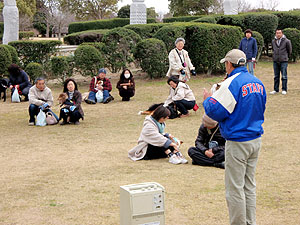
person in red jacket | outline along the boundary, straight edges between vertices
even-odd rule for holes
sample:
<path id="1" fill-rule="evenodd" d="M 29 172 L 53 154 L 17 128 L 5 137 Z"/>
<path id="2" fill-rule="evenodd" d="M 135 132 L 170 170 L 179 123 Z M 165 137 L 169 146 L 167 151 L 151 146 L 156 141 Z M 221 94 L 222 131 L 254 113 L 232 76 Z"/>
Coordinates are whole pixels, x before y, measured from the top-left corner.
<path id="1" fill-rule="evenodd" d="M 103 94 L 103 103 L 106 104 L 115 99 L 110 95 L 111 89 L 112 91 L 112 86 L 110 81 L 107 77 L 106 79 L 106 70 L 103 68 L 101 68 L 98 73 L 98 76 L 94 77 L 91 81 L 89 91 L 89 95 L 87 99 L 84 101 L 88 104 L 96 104 L 96 95 L 98 91 L 102 92 Z"/>

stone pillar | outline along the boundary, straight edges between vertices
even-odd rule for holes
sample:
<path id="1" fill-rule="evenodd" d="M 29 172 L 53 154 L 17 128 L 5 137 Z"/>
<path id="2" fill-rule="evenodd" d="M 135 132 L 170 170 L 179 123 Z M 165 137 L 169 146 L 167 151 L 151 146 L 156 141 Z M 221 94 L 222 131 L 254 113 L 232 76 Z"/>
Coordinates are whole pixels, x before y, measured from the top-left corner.
<path id="1" fill-rule="evenodd" d="M 3 44 L 8 44 L 9 42 L 19 40 L 19 12 L 16 4 L 16 0 L 4 0 L 3 16 L 4 22 L 4 28 L 3 41 L 2 39 Z"/>
<path id="2" fill-rule="evenodd" d="M 224 10 L 224 15 L 234 15 L 238 14 L 238 4 L 237 0 L 224 0 L 223 4 Z"/>
<path id="3" fill-rule="evenodd" d="M 146 6 L 144 2 L 144 0 L 133 0 L 133 1 L 130 7 L 130 24 L 146 24 L 147 22 L 147 10 Z"/>

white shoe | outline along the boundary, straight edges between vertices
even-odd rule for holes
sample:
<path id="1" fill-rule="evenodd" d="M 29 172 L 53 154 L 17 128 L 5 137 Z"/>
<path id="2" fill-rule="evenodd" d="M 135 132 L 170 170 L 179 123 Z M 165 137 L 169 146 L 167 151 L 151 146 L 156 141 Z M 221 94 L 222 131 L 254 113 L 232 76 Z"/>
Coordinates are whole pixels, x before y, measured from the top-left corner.
<path id="1" fill-rule="evenodd" d="M 35 125 L 34 122 L 30 122 L 29 121 L 28 126 L 34 126 Z"/>
<path id="2" fill-rule="evenodd" d="M 178 155 L 177 155 L 179 159 L 180 159 L 182 164 L 184 164 L 188 163 L 188 159 L 187 161 L 184 156 L 183 156 L 181 152 L 178 152 Z M 176 152 L 176 154 L 177 154 L 177 153 Z"/>
<path id="3" fill-rule="evenodd" d="M 279 92 L 277 92 L 274 90 L 275 91 L 271 91 L 270 94 L 274 95 L 275 94 Z"/>
<path id="4" fill-rule="evenodd" d="M 288 93 L 286 91 L 282 91 L 282 95 L 286 95 Z"/>
<path id="5" fill-rule="evenodd" d="M 180 164 L 181 163 L 181 159 L 176 155 L 174 154 L 169 158 L 169 162 L 173 164 Z"/>

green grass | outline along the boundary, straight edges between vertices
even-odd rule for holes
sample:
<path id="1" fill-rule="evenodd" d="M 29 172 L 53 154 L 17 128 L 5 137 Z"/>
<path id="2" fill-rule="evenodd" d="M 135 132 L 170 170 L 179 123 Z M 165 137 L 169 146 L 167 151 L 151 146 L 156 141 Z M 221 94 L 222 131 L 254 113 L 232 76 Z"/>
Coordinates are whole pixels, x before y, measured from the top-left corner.
<path id="1" fill-rule="evenodd" d="M 167 159 L 133 162 L 127 158 L 127 151 L 135 146 L 143 124 L 144 116 L 137 116 L 138 111 L 147 109 L 152 103 L 164 102 L 169 92 L 165 79 L 157 80 L 144 80 L 136 78 L 136 96 L 129 102 L 122 102 L 115 88 L 112 93 L 116 100 L 108 104 L 87 105 L 83 102 L 83 108 L 86 116 L 79 126 L 64 126 L 28 127 L 28 103 L 11 104 L 9 98 L 6 103 L 0 102 L 0 172 L 0 224 L 92 224 L 115 225 L 119 224 L 119 186 L 144 182 L 158 182 L 166 188 L 166 225 L 213 225 L 228 224 L 228 216 L 224 188 L 224 170 L 197 166 L 193 166 L 190 160 L 188 165 L 170 165 Z M 293 225 L 300 221 L 299 210 L 300 206 L 299 171 L 300 161 L 299 156 L 299 98 L 300 64 L 290 64 L 288 73 L 289 79 L 287 95 L 268 96 L 264 127 L 263 144 L 259 159 L 256 176 L 257 184 L 257 223 L 265 225 Z M 202 102 L 203 87 L 210 88 L 211 84 L 222 80 L 223 76 L 211 77 L 199 76 L 192 78 L 189 84 L 194 92 L 200 108 L 197 113 L 191 112 L 191 117 L 180 119 L 168 120 L 166 130 L 183 140 L 182 151 L 187 158 L 187 149 L 194 144 L 203 113 Z M 273 75 L 272 62 L 263 61 L 258 63 L 255 73 L 265 84 L 267 93 L 271 91 L 273 86 Z M 50 85 L 56 99 L 63 87 Z M 81 92 L 86 92 L 88 84 L 79 84 Z M 57 100 L 53 111 L 58 112 Z M 112 83 L 114 88 L 117 81 L 114 77 Z"/>

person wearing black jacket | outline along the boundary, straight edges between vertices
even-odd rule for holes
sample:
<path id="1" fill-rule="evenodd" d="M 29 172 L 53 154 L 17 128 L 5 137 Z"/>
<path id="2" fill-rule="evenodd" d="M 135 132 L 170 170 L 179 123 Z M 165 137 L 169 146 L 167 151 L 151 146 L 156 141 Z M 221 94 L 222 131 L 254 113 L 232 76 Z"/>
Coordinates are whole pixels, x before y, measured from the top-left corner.
<path id="1" fill-rule="evenodd" d="M 11 88 L 12 94 L 16 87 L 18 90 L 20 95 L 24 95 L 25 97 L 25 101 L 28 101 L 28 98 L 29 90 L 32 86 L 30 82 L 29 81 L 27 73 L 23 70 L 17 65 L 16 64 L 12 64 L 8 67 L 8 71 L 10 75 L 9 79 L 9 83 L 8 86 L 10 90 Z"/>
<path id="2" fill-rule="evenodd" d="M 225 139 L 221 135 L 218 123 L 207 116 L 205 114 L 203 118 L 203 122 L 199 129 L 197 138 L 195 142 L 195 147 L 190 147 L 188 151 L 189 156 L 192 158 L 192 164 L 196 165 L 205 166 L 213 166 L 219 168 L 225 168 L 224 164 L 225 158 L 224 154 L 225 146 Z"/>

